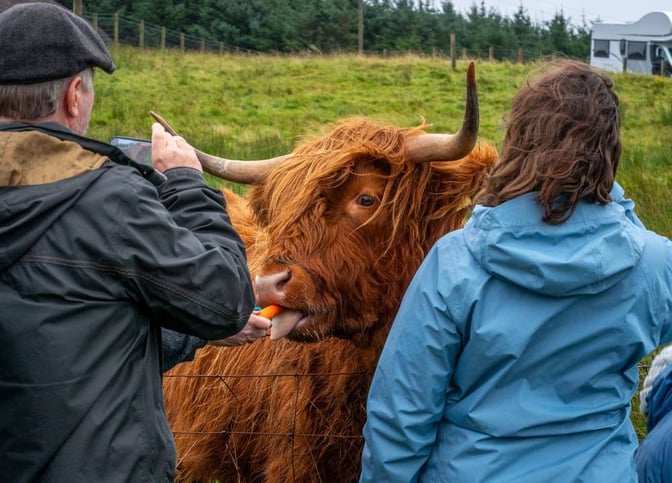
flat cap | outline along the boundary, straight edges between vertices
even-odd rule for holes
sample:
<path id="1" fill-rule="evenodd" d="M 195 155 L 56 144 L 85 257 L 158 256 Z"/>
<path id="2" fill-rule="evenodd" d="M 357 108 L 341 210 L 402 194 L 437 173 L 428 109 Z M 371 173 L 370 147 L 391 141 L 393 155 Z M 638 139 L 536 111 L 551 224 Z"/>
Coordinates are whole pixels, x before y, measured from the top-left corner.
<path id="1" fill-rule="evenodd" d="M 64 7 L 53 4 L 33 2 L 18 4 L 0 13 L 0 84 L 29 84 L 70 77 L 90 67 L 98 67 L 110 74 L 117 70 L 103 40 L 90 24 Z"/>

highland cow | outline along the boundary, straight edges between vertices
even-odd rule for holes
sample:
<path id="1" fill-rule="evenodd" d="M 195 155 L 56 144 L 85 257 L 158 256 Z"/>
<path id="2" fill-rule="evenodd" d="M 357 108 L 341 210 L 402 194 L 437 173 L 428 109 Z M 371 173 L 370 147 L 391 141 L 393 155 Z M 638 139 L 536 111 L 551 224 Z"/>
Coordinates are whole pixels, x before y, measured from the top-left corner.
<path id="1" fill-rule="evenodd" d="M 471 207 L 472 199 L 497 156 L 494 147 L 477 141 L 478 105 L 472 64 L 467 73 L 467 106 L 462 127 L 456 135 L 427 134 L 424 127 L 401 129 L 361 119 L 344 120 L 329 133 L 297 147 L 290 155 L 259 162 L 235 162 L 198 152 L 205 169 L 218 176 L 255 185 L 244 199 L 225 190 L 230 216 L 247 244 L 250 270 L 255 280 L 259 305 L 278 304 L 287 309 L 272 320 L 287 335 L 279 340 L 264 339 L 240 348 L 204 347 L 192 362 L 176 366 L 164 379 L 165 402 L 178 449 L 178 478 L 182 481 L 260 482 L 353 482 L 359 477 L 367 392 L 382 347 L 405 289 L 429 248 L 445 233 L 462 226 Z"/>

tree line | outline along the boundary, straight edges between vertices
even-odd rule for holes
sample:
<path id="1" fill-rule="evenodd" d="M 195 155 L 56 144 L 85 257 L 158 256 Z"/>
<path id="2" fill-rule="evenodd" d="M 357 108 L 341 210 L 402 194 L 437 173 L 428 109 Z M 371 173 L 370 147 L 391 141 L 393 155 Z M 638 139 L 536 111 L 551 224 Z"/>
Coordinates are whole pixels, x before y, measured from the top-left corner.
<path id="1" fill-rule="evenodd" d="M 82 5 L 84 16 L 96 13 L 115 13 L 214 42 L 220 42 L 243 50 L 273 53 L 297 53 L 308 51 L 326 53 L 357 52 L 359 40 L 359 14 L 361 6 L 363 52 L 371 54 L 406 52 L 449 54 L 451 33 L 455 35 L 455 47 L 458 53 L 467 52 L 470 57 L 493 57 L 498 60 L 515 60 L 522 48 L 527 60 L 555 54 L 587 60 L 590 47 L 590 26 L 584 17 L 579 23 L 557 11 L 549 22 L 533 22 L 523 5 L 510 17 L 504 16 L 495 7 L 486 8 L 483 0 L 478 6 L 475 2 L 465 14 L 457 12 L 450 1 L 442 1 L 437 8 L 431 0 L 305 0 L 289 2 L 285 0 L 201 0 L 194 2 L 179 0 L 83 0 Z M 58 2 L 72 9 L 73 0 Z"/>

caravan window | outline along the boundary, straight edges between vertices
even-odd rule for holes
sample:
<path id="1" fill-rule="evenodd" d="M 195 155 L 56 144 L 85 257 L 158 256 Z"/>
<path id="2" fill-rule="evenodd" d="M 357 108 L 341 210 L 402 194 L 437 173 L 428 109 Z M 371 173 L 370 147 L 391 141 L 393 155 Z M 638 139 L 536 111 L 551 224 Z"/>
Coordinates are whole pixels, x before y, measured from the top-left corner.
<path id="1" fill-rule="evenodd" d="M 634 60 L 646 60 L 646 42 L 640 42 L 630 41 L 627 45 L 627 58 Z"/>
<path id="2" fill-rule="evenodd" d="M 609 40 L 598 40 L 594 40 L 594 45 L 593 56 L 599 58 L 609 58 Z"/>

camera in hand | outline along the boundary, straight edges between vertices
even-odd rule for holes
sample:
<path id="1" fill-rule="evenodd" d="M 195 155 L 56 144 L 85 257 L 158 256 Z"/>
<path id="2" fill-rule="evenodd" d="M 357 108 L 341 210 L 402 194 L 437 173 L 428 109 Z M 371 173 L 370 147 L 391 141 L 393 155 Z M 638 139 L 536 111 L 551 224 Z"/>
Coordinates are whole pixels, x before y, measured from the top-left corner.
<path id="1" fill-rule="evenodd" d="M 152 165 L 151 156 L 151 140 L 120 136 L 115 136 L 111 139 L 110 144 L 117 147 L 128 157 L 137 162 Z"/>

